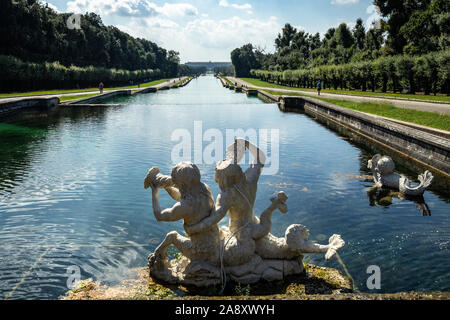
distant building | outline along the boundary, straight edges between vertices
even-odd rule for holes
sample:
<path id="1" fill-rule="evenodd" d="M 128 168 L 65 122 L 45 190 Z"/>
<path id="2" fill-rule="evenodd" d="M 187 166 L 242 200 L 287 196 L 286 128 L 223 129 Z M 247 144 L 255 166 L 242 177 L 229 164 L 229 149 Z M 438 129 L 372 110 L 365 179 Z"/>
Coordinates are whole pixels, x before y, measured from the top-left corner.
<path id="1" fill-rule="evenodd" d="M 210 62 L 188 62 L 184 65 L 195 68 L 204 67 L 209 71 L 211 71 L 216 67 L 227 67 L 232 65 L 232 63 L 230 62 L 214 62 L 208 61 Z"/>

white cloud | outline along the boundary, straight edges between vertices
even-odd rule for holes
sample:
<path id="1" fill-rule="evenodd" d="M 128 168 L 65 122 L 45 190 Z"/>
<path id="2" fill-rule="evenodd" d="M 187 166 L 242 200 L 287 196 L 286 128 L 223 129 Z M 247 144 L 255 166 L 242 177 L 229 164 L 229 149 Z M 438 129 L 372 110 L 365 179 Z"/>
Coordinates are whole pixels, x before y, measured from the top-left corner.
<path id="1" fill-rule="evenodd" d="M 198 9 L 189 3 L 172 3 L 168 1 L 163 4 L 157 4 L 151 0 L 70 0 L 67 4 L 68 11 L 77 13 L 94 12 L 99 14 L 104 18 L 109 15 L 114 21 L 114 25 L 133 36 L 147 39 L 156 43 L 166 49 L 179 51 L 182 62 L 197 60 L 215 60 L 230 61 L 230 52 L 234 49 L 248 43 L 264 48 L 268 51 L 273 52 L 274 46 L 274 40 L 282 27 L 276 17 L 260 19 L 250 19 L 233 16 L 220 19 L 210 17 L 207 13 L 200 13 Z M 244 12 L 250 12 L 251 4 L 235 4 L 222 0 L 221 5 Z M 181 18 L 183 17 L 191 17 L 187 20 Z"/>
<path id="2" fill-rule="evenodd" d="M 334 4 L 343 5 L 350 4 L 354 4 L 359 3 L 359 0 L 332 0 L 331 3 Z"/>
<path id="3" fill-rule="evenodd" d="M 353 30 L 356 25 L 356 22 L 350 21 L 352 22 L 343 22 L 346 23 L 347 27 L 351 30 Z"/>
<path id="4" fill-rule="evenodd" d="M 251 9 L 252 7 L 251 5 L 247 3 L 247 4 L 240 5 L 236 4 L 231 4 L 231 8 L 232 7 L 236 9 L 242 10 Z"/>
<path id="5" fill-rule="evenodd" d="M 365 25 L 366 29 L 370 29 L 375 22 L 375 28 L 380 28 L 380 22 L 381 18 L 382 18 L 378 7 L 374 5 L 367 6 L 366 13 L 370 15 L 367 19 L 365 23 Z"/>
<path id="6" fill-rule="evenodd" d="M 115 14 L 125 16 L 135 16 L 156 15 L 157 13 L 155 9 L 156 5 L 146 0 L 121 0 L 117 1 L 113 0 L 99 0 L 95 1 L 87 0 L 74 0 L 67 3 L 67 7 L 68 11 L 78 13 L 93 12 L 104 15 L 109 14 Z"/>
<path id="7" fill-rule="evenodd" d="M 255 45 L 268 46 L 273 47 L 273 42 L 281 27 L 275 17 L 272 17 L 266 21 L 254 19 L 244 19 L 237 16 L 221 20 L 203 19 L 199 19 L 189 22 L 186 26 L 183 31 L 184 36 L 190 41 L 194 39 L 199 39 L 200 46 L 217 49 L 226 50 L 229 54 L 231 50 L 244 44 L 250 42 Z"/>
<path id="8" fill-rule="evenodd" d="M 54 5 L 46 1 L 39 1 L 41 4 L 45 6 L 47 4 L 49 8 L 53 9 L 54 11 L 59 13 L 59 12 L 58 8 Z"/>
<path id="9" fill-rule="evenodd" d="M 171 17 L 196 16 L 199 14 L 199 13 L 197 8 L 189 4 L 185 3 L 171 4 L 165 3 L 161 8 L 157 8 L 156 10 L 166 16 Z"/>
<path id="10" fill-rule="evenodd" d="M 154 19 L 149 19 L 145 21 L 144 21 L 145 26 L 149 28 L 156 29 L 169 29 L 173 31 L 179 29 L 180 27 L 177 23 L 171 20 L 158 18 L 152 18 Z"/>
<path id="11" fill-rule="evenodd" d="M 230 54 L 232 50 L 245 44 L 250 43 L 264 48 L 268 51 L 273 51 L 274 40 L 282 27 L 275 16 L 265 20 L 251 19 L 244 19 L 236 16 L 220 20 L 216 20 L 202 17 L 189 22 L 184 27 L 168 19 L 162 19 L 157 17 L 143 18 L 132 18 L 126 26 L 119 26 L 120 29 L 125 31 L 134 36 L 146 38 L 157 43 L 168 50 L 172 49 L 180 52 L 182 62 L 197 60 L 208 60 L 230 61 Z"/>
<path id="12" fill-rule="evenodd" d="M 107 14 L 116 14 L 120 16 L 139 16 L 144 17 L 162 15 L 169 17 L 195 16 L 199 14 L 197 8 L 187 3 L 181 3 L 173 4 L 165 3 L 162 7 L 148 0 L 98 0 L 94 1 L 90 0 L 72 0 L 67 3 L 67 7 L 68 11 L 78 13 L 93 12 L 104 15 Z"/>
<path id="13" fill-rule="evenodd" d="M 249 9 L 253 9 L 252 8 L 251 4 L 247 3 L 241 5 L 232 3 L 231 4 L 226 0 L 220 0 L 219 5 L 219 6 L 226 7 L 231 7 L 235 9 L 242 10 L 247 10 L 248 13 L 252 13 L 253 12 Z"/>

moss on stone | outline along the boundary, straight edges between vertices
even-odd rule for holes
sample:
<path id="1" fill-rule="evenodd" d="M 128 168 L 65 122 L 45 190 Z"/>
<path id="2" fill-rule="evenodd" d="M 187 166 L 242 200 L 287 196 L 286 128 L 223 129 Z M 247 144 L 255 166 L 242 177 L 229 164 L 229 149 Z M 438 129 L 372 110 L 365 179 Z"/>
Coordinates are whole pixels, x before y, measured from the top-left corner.
<path id="1" fill-rule="evenodd" d="M 392 197 L 388 196 L 384 197 L 383 197 L 377 202 L 381 205 L 384 206 L 388 206 L 392 204 Z"/>
<path id="2" fill-rule="evenodd" d="M 220 286 L 203 288 L 159 284 L 155 282 L 149 277 L 147 268 L 132 269 L 133 278 L 122 281 L 119 285 L 113 286 L 107 286 L 89 279 L 80 281 L 76 287 L 68 292 L 63 298 L 68 300 L 101 299 L 130 299 L 137 300 L 181 298 L 186 299 L 204 297 L 221 299 L 225 297 L 263 297 L 269 295 L 301 296 L 307 294 L 331 294 L 337 292 L 351 292 L 352 288 L 351 283 L 348 279 L 341 275 L 339 271 L 334 269 L 318 267 L 305 263 L 307 272 L 301 275 L 289 277 L 283 281 L 273 282 L 262 281 L 254 285 L 242 286 L 241 284 L 230 281 L 228 282 L 223 296 L 219 296 Z"/>
<path id="3" fill-rule="evenodd" d="M 69 300 L 119 300 L 123 299 L 130 300 L 156 300 L 161 299 L 194 300 L 206 299 L 215 300 L 231 300 L 235 299 L 246 300 L 258 300 L 262 299 L 275 300 L 438 300 L 442 299 L 450 300 L 450 292 L 434 292 L 430 293 L 418 292 L 407 292 L 384 294 L 360 293 L 353 292 L 352 283 L 336 269 L 321 267 L 305 263 L 305 274 L 287 277 L 284 281 L 274 282 L 260 282 L 254 285 L 244 286 L 228 281 L 224 295 L 219 295 L 220 287 L 200 288 L 158 284 L 149 277 L 147 268 L 132 269 L 134 277 L 123 281 L 119 285 L 113 286 L 102 285 L 90 279 L 80 281 L 76 287 L 68 292 L 62 299 Z M 240 286 L 241 290 L 235 290 Z"/>

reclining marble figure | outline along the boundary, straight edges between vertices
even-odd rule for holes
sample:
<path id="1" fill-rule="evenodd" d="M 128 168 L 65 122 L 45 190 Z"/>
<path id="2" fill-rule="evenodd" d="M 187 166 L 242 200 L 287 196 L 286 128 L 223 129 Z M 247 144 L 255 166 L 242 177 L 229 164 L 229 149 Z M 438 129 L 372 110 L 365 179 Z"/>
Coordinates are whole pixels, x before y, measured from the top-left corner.
<path id="1" fill-rule="evenodd" d="M 395 164 L 390 156 L 381 156 L 380 154 L 376 154 L 368 163 L 367 167 L 371 169 L 374 179 L 375 185 L 378 187 L 384 187 L 396 189 L 402 193 L 411 196 L 422 196 L 426 188 L 430 186 L 434 178 L 431 172 L 427 170 L 422 174 L 418 176 L 419 183 L 417 186 L 413 186 L 410 180 L 404 176 L 394 172 L 395 168 Z"/>
<path id="2" fill-rule="evenodd" d="M 321 245 L 308 240 L 309 231 L 302 225 L 292 225 L 287 228 L 284 239 L 270 235 L 272 213 L 278 209 L 282 214 L 287 212 L 285 192 L 278 192 L 277 196 L 270 199 L 271 203 L 261 214 L 258 220 L 253 211 L 257 188 L 257 184 L 266 160 L 265 156 L 256 146 L 242 139 L 236 139 L 235 143 L 227 148 L 226 159 L 217 163 L 215 171 L 215 179 L 221 190 L 214 205 L 209 188 L 201 182 L 198 169 L 193 163 L 181 163 L 174 168 L 171 177 L 161 175 L 157 168 L 150 169 L 143 186 L 152 188 L 154 213 L 157 221 L 171 221 L 183 219 L 185 232 L 189 238 L 182 236 L 175 232 L 170 232 L 161 244 L 149 258 L 150 275 L 163 282 L 191 284 L 198 286 L 203 286 L 221 283 L 223 273 L 232 280 L 245 284 L 254 283 L 260 280 L 280 280 L 289 275 L 303 273 L 302 253 L 326 253 L 325 257 L 329 260 L 345 243 L 339 235 L 332 235 L 328 245 Z M 174 207 L 161 211 L 158 200 L 158 188 L 164 188 L 178 202 Z M 247 148 L 255 161 L 244 173 L 238 163 L 245 154 Z M 173 245 L 180 250 L 182 257 L 168 262 L 166 250 L 169 245 Z M 218 222 L 228 213 L 230 218 L 228 227 L 218 228 Z M 194 173 L 195 178 L 187 176 Z"/>

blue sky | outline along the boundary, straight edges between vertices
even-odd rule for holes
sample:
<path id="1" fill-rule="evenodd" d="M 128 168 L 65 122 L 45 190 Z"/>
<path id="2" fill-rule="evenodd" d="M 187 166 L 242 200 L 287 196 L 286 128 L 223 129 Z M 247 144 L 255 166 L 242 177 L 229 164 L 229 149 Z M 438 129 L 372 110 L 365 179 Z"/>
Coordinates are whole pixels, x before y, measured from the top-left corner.
<path id="1" fill-rule="evenodd" d="M 184 1 L 134 0 L 48 0 L 49 5 L 61 12 L 84 13 L 88 11 L 98 13 L 106 25 L 113 25 L 134 36 L 148 39 L 167 49 L 179 51 L 182 62 L 193 61 L 230 61 L 230 51 L 249 42 L 264 48 L 268 52 L 273 52 L 275 38 L 286 22 L 310 33 L 320 32 L 322 36 L 331 27 L 335 27 L 344 22 L 352 26 L 360 16 L 368 25 L 378 17 L 370 0 L 246 0 L 206 0 Z"/>

